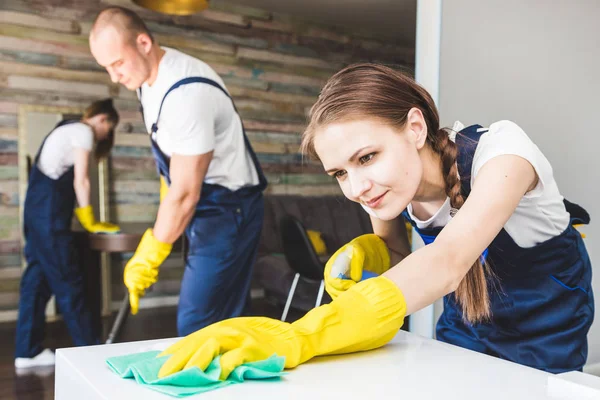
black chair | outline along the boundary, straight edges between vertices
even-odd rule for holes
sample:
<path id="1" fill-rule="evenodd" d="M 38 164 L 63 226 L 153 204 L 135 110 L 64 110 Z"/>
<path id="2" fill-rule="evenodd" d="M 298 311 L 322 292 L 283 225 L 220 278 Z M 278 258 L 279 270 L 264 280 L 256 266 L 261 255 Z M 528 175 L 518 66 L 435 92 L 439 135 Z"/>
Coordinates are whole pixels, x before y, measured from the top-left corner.
<path id="1" fill-rule="evenodd" d="M 286 215 L 280 219 L 280 230 L 282 237 L 282 244 L 285 257 L 289 265 L 296 273 L 289 292 L 281 319 L 283 322 L 286 319 L 300 276 L 312 280 L 316 280 L 321 281 L 316 301 L 315 307 L 318 307 L 321 303 L 324 291 L 324 283 L 323 279 L 324 271 L 324 265 L 319 258 L 309 238 L 306 230 L 301 222 L 296 218 L 290 215 Z"/>
<path id="2" fill-rule="evenodd" d="M 26 156 L 27 174 L 27 179 L 29 179 L 30 174 L 32 166 L 32 157 L 29 155 Z"/>

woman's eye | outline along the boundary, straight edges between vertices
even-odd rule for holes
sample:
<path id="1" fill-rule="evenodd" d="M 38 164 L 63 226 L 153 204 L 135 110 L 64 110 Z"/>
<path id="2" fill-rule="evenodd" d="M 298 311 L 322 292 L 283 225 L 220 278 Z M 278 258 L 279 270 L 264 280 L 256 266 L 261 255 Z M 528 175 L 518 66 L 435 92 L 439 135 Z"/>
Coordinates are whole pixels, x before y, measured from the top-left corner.
<path id="1" fill-rule="evenodd" d="M 335 172 L 333 176 L 338 179 L 342 177 L 346 172 L 342 170 Z"/>
<path id="2" fill-rule="evenodd" d="M 376 153 L 370 153 L 364 156 L 360 157 L 359 162 L 362 164 L 364 164 L 372 160 L 375 154 Z"/>

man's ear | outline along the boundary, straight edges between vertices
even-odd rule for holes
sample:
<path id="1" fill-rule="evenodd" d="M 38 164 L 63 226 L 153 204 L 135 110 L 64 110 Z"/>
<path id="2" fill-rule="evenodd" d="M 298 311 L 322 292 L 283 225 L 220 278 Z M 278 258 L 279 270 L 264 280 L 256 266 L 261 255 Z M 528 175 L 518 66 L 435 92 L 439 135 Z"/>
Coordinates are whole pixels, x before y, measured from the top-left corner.
<path id="1" fill-rule="evenodd" d="M 150 53 L 152 46 L 152 40 L 147 33 L 139 33 L 136 39 L 136 44 L 139 50 L 140 50 L 146 55 Z"/>

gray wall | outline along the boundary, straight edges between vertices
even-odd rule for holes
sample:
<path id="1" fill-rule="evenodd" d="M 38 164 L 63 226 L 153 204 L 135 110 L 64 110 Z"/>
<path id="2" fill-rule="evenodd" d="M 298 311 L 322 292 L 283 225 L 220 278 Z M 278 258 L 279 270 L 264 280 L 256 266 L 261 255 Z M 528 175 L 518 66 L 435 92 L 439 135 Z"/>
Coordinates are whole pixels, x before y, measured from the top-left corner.
<path id="1" fill-rule="evenodd" d="M 510 119 L 520 125 L 541 149 L 551 162 L 560 189 L 565 197 L 584 206 L 592 215 L 592 224 L 584 229 L 587 236 L 585 240 L 593 261 L 600 262 L 600 156 L 599 152 L 600 136 L 598 123 L 600 84 L 600 3 L 596 0 L 447 0 L 443 1 L 439 105 L 443 126 L 450 126 L 457 119 L 465 124 L 478 123 L 485 125 L 500 119 Z M 596 322 L 589 335 L 590 348 L 588 364 L 600 362 L 600 322 Z M 596 273 L 593 280 L 596 296 L 596 309 L 600 309 L 600 274 Z"/>

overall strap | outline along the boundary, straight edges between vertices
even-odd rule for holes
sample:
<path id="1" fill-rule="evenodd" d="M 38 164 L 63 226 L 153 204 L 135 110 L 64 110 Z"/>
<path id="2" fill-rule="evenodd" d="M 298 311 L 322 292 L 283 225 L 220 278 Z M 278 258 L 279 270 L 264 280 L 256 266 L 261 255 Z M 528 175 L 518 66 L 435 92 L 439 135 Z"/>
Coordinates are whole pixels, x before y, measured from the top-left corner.
<path id="1" fill-rule="evenodd" d="M 474 155 L 481 136 L 489 130 L 479 125 L 472 125 L 462 129 L 456 136 L 457 153 L 457 166 L 461 182 L 461 193 L 465 199 L 469 195 L 471 188 L 470 184 L 472 167 Z"/>
<path id="2" fill-rule="evenodd" d="M 257 157 L 246 135 L 242 120 L 239 114 L 232 98 L 226 90 L 217 82 L 208 78 L 200 77 L 187 77 L 178 81 L 169 88 L 163 97 L 159 109 L 156 121 L 151 128 L 151 134 L 158 132 L 158 121 L 159 121 L 163 105 L 166 98 L 172 91 L 186 84 L 197 83 L 207 84 L 218 89 L 228 97 L 231 101 L 236 114 L 239 116 L 242 127 L 243 138 L 257 172 L 259 179 L 259 184 L 262 188 L 266 187 L 267 182 Z M 141 87 L 138 93 L 141 102 Z"/>
<path id="3" fill-rule="evenodd" d="M 142 116 L 142 119 L 144 122 L 145 123 L 144 113 L 142 103 L 142 89 L 141 87 L 137 89 L 137 94 L 140 105 L 139 110 Z"/>

